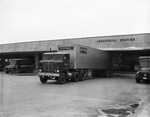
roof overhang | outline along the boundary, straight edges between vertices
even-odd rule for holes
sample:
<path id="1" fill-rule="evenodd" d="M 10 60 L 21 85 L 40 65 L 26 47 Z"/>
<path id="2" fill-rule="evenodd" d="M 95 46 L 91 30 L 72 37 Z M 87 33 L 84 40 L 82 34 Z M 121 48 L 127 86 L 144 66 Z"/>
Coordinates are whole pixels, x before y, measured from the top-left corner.
<path id="1" fill-rule="evenodd" d="M 132 51 L 145 50 L 150 50 L 150 47 L 145 47 L 147 48 L 143 47 L 135 47 L 131 46 L 133 47 L 120 48 L 99 48 L 99 49 L 107 51 Z"/>

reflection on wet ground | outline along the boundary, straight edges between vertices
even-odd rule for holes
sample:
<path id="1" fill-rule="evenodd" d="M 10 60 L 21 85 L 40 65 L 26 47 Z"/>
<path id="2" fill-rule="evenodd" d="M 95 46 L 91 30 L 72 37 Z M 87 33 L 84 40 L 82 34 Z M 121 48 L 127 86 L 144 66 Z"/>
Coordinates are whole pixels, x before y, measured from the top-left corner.
<path id="1" fill-rule="evenodd" d="M 100 114 L 103 115 L 107 116 L 108 117 L 126 117 L 131 114 L 135 112 L 135 111 L 139 106 L 141 104 L 132 104 L 127 107 L 125 108 L 119 108 L 115 109 L 117 108 L 105 109 L 99 110 Z"/>

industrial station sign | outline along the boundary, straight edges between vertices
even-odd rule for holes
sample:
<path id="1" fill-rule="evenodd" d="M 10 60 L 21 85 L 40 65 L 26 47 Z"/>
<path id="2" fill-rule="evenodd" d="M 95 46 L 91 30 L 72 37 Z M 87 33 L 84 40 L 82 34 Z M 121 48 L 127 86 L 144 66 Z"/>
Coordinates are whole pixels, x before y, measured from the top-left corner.
<path id="1" fill-rule="evenodd" d="M 102 39 L 104 40 L 97 40 L 98 43 L 103 43 L 114 42 L 118 42 L 118 39 L 104 39 L 106 40 Z M 135 38 L 123 38 L 119 39 L 119 42 L 131 42 L 135 41 Z"/>

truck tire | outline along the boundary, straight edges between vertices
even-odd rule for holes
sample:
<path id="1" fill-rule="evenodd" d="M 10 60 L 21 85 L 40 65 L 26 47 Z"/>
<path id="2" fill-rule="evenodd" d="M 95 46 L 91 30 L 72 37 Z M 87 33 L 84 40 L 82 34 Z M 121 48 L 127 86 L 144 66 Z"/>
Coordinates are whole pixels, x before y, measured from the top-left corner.
<path id="1" fill-rule="evenodd" d="M 110 72 L 109 71 L 105 71 L 104 73 L 104 77 L 108 78 L 109 76 L 110 78 Z"/>
<path id="2" fill-rule="evenodd" d="M 74 82 L 78 82 L 79 80 L 79 73 L 78 72 L 74 72 L 73 74 L 72 81 Z"/>
<path id="3" fill-rule="evenodd" d="M 93 70 L 92 75 L 92 76 L 96 78 L 99 77 L 100 77 L 101 73 L 99 70 Z"/>
<path id="4" fill-rule="evenodd" d="M 57 79 L 57 81 L 59 84 L 63 84 L 66 83 L 67 78 L 65 73 L 61 73 L 60 77 Z"/>
<path id="5" fill-rule="evenodd" d="M 10 72 L 11 73 L 15 73 L 15 69 L 11 69 Z"/>
<path id="6" fill-rule="evenodd" d="M 79 80 L 81 81 L 85 80 L 84 74 L 85 73 L 81 71 L 79 74 Z"/>
<path id="7" fill-rule="evenodd" d="M 5 71 L 6 74 L 9 74 L 9 71 Z"/>
<path id="8" fill-rule="evenodd" d="M 96 71 L 94 69 L 92 72 L 92 77 L 96 77 Z"/>
<path id="9" fill-rule="evenodd" d="M 40 76 L 40 79 L 41 83 L 46 83 L 48 79 L 44 76 Z"/>
<path id="10" fill-rule="evenodd" d="M 142 81 L 140 79 L 136 79 L 136 83 L 140 83 Z"/>
<path id="11" fill-rule="evenodd" d="M 113 72 L 111 71 L 110 70 L 109 77 L 113 77 Z"/>

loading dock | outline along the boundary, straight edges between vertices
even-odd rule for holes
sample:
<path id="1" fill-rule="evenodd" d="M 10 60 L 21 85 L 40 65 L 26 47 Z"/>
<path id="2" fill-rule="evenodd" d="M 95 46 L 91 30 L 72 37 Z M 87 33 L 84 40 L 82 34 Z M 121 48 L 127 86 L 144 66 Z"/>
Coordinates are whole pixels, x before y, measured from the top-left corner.
<path id="1" fill-rule="evenodd" d="M 138 69 L 138 57 L 142 55 L 143 56 L 150 56 L 150 33 L 144 33 L 142 34 L 137 34 L 123 35 L 105 36 L 91 37 L 77 38 L 67 39 L 53 40 L 43 41 L 25 42 L 19 43 L 5 44 L 1 44 L 0 47 L 0 57 L 1 61 L 2 61 L 13 58 L 30 58 L 34 60 L 35 70 L 36 71 L 38 70 L 39 66 L 39 62 L 42 58 L 42 54 L 46 52 L 53 51 L 57 50 L 57 46 L 60 45 L 75 44 L 79 44 L 103 50 L 112 52 L 113 54 L 113 68 L 114 70 L 127 71 L 137 71 Z"/>

